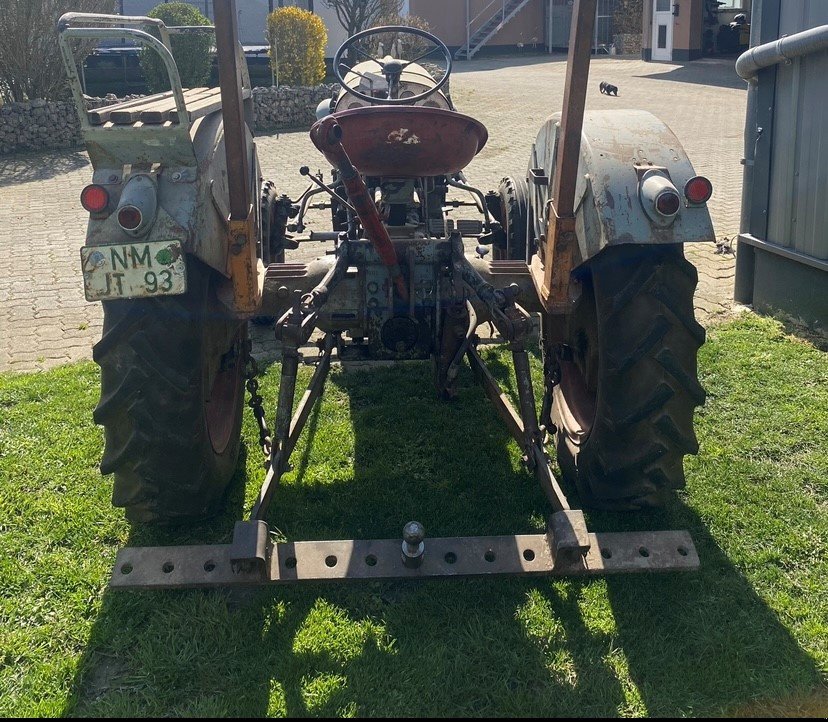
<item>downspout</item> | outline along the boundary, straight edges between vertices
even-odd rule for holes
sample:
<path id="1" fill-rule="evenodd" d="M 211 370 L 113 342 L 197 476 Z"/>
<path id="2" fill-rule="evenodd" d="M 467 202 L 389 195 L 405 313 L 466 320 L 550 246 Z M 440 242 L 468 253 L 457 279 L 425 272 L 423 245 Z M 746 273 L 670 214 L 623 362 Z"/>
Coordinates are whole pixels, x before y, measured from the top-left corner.
<path id="1" fill-rule="evenodd" d="M 470 60 L 470 29 L 469 25 L 470 19 L 470 13 L 469 0 L 466 0 L 465 5 L 466 36 L 466 60 Z"/>
<path id="2" fill-rule="evenodd" d="M 747 95 L 743 158 L 743 175 L 740 222 L 740 233 L 749 233 L 752 212 L 753 184 L 756 145 L 759 141 L 759 130 L 757 126 L 757 105 L 758 83 L 754 75 L 753 82 L 749 82 Z M 746 244 L 738 243 L 736 265 L 739 266 L 739 272 L 735 274 L 734 287 L 734 299 L 737 303 L 751 304 L 753 299 L 754 259 L 754 248 Z M 751 30 L 751 44 L 760 42 L 761 36 L 761 23 L 753 22 Z M 739 69 L 739 62 L 745 54 L 737 60 L 737 73 L 741 76 Z"/>
<path id="3" fill-rule="evenodd" d="M 757 85 L 757 75 L 759 70 L 805 55 L 822 50 L 828 49 L 828 25 L 822 25 L 765 44 L 750 48 L 737 59 L 735 68 L 738 75 L 753 86 Z"/>

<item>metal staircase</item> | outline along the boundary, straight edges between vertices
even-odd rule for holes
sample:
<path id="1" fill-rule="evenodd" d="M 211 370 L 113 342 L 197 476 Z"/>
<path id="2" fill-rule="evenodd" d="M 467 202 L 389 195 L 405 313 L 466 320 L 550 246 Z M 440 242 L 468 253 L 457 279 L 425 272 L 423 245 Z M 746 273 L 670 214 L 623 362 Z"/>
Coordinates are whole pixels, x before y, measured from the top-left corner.
<path id="1" fill-rule="evenodd" d="M 530 0 L 491 0 L 477 15 L 469 19 L 466 25 L 466 43 L 454 53 L 454 59 L 470 59 L 526 5 Z"/>

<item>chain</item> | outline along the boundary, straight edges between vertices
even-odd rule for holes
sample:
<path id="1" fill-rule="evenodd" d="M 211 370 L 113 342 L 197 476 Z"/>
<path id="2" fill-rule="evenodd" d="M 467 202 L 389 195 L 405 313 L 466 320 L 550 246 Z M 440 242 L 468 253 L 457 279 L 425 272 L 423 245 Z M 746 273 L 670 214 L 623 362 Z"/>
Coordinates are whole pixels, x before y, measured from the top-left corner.
<path id="1" fill-rule="evenodd" d="M 259 371 L 258 366 L 252 354 L 252 342 L 248 338 L 246 348 L 246 367 L 245 371 L 246 385 L 250 398 L 247 404 L 253 411 L 259 430 L 259 443 L 265 458 L 264 464 L 266 469 L 269 465 L 272 453 L 272 442 L 271 433 L 267 426 L 263 404 L 263 398 L 259 393 L 259 384 L 257 378 Z"/>

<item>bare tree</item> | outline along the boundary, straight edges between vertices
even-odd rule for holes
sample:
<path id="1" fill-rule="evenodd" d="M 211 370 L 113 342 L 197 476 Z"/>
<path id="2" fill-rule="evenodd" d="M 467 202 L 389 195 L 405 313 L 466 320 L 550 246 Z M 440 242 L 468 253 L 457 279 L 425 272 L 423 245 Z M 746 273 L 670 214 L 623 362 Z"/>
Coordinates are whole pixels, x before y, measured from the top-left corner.
<path id="1" fill-rule="evenodd" d="M 34 98 L 59 99 L 66 95 L 68 86 L 58 47 L 56 30 L 57 20 L 63 13 L 71 11 L 94 12 L 112 12 L 115 0 L 0 0 L 0 96 L 5 101 L 23 101 Z M 76 58 L 80 61 L 90 51 L 90 45 L 86 43 L 78 46 Z"/>
<path id="2" fill-rule="evenodd" d="M 349 36 L 373 26 L 380 18 L 399 14 L 402 7 L 402 0 L 323 0 L 325 5 L 335 10 L 337 17 Z"/>

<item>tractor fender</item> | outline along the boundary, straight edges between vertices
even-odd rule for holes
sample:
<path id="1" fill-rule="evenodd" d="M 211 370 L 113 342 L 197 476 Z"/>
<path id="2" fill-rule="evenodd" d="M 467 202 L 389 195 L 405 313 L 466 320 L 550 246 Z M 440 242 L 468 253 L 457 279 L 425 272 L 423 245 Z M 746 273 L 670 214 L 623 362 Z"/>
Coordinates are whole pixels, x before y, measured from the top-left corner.
<path id="1" fill-rule="evenodd" d="M 190 131 L 192 155 L 186 159 L 178 157 L 167 163 L 161 163 L 151 170 L 144 168 L 148 164 L 136 153 L 135 171 L 124 177 L 118 169 L 96 167 L 93 182 L 106 183 L 114 209 L 117 205 L 130 177 L 138 173 L 147 174 L 152 178 L 156 195 L 156 211 L 153 222 L 141 240 L 152 241 L 175 239 L 182 242 L 184 250 L 225 276 L 229 276 L 228 259 L 228 234 L 229 200 L 222 116 L 220 112 L 214 112 L 195 120 Z M 87 228 L 86 246 L 118 243 L 134 243 L 135 239 L 118 226 L 115 212 L 105 217 L 91 216 Z M 251 196 L 258 229 L 258 187 L 259 169 L 252 134 L 246 129 L 251 172 Z M 160 143 L 174 138 L 158 132 Z M 117 177 L 117 181 L 110 183 L 109 176 Z"/>
<path id="2" fill-rule="evenodd" d="M 679 141 L 666 124 L 649 112 L 638 110 L 598 110 L 584 113 L 581 153 L 575 199 L 576 227 L 581 262 L 585 262 L 610 245 L 631 244 L 672 244 L 715 240 L 713 226 L 706 204 L 690 205 L 684 195 L 685 184 L 697 174 Z M 546 234 L 547 203 L 554 180 L 555 160 L 561 113 L 549 117 L 540 130 L 533 146 L 527 177 L 530 190 L 530 232 L 542 242 Z M 648 169 L 658 169 L 677 190 L 682 201 L 678 213 L 671 218 L 659 218 L 652 208 L 645 210 L 646 195 L 642 198 L 641 189 L 642 177 Z"/>
<path id="3" fill-rule="evenodd" d="M 197 180 L 191 190 L 193 203 L 181 203 L 182 224 L 189 215 L 189 229 L 187 250 L 218 271 L 229 276 L 228 257 L 228 245 L 229 193 L 222 113 L 216 112 L 197 120 L 192 129 L 193 143 L 197 164 Z M 253 136 L 249 128 L 245 126 L 246 145 L 251 176 L 249 180 L 252 209 L 256 217 L 256 229 L 260 228 L 259 205 L 260 170 Z"/>

